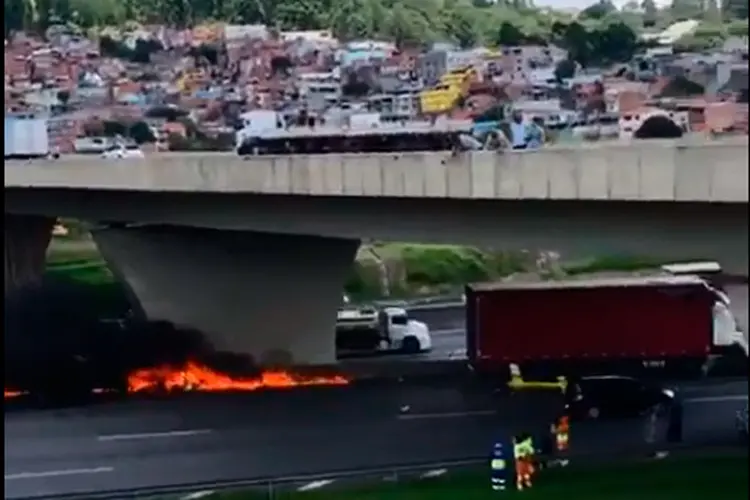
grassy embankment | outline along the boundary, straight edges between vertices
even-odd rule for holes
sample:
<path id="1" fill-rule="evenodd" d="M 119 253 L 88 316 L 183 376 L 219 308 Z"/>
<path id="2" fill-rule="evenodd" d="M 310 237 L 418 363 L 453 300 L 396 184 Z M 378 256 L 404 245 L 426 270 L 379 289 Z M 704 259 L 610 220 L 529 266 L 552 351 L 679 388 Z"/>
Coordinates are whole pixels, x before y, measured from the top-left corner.
<path id="1" fill-rule="evenodd" d="M 125 289 L 114 277 L 93 243 L 89 239 L 59 238 L 54 238 L 48 249 L 47 262 L 47 273 L 50 277 L 73 281 L 87 285 L 90 289 L 91 300 L 98 302 L 90 306 L 106 317 L 118 317 L 123 315 L 129 307 L 129 303 Z"/>
<path id="2" fill-rule="evenodd" d="M 748 460 L 745 456 L 730 458 L 673 459 L 661 462 L 639 463 L 575 468 L 549 471 L 538 477 L 534 488 L 523 492 L 498 493 L 491 490 L 487 471 L 459 474 L 442 478 L 394 484 L 336 490 L 331 489 L 304 493 L 276 493 L 274 498 L 278 500 L 493 500 L 502 497 L 514 497 L 526 500 L 551 500 L 564 499 L 587 500 L 705 500 L 710 499 L 739 500 L 748 498 Z M 209 500 L 258 500 L 269 498 L 263 493 L 239 493 L 214 494 L 205 498 Z"/>
<path id="3" fill-rule="evenodd" d="M 358 253 L 352 272 L 344 287 L 353 300 L 366 300 L 387 296 L 399 298 L 459 292 L 464 283 L 494 280 L 517 274 L 540 274 L 548 278 L 559 278 L 604 271 L 629 272 L 656 268 L 665 261 L 661 259 L 616 256 L 589 259 L 556 265 L 553 270 L 539 271 L 536 267 L 536 256 L 520 252 L 496 252 L 456 246 L 389 243 L 363 246 Z M 54 276 L 64 277 L 89 284 L 102 287 L 102 293 L 111 294 L 114 278 L 96 249 L 92 241 L 85 237 L 55 238 L 50 246 L 48 261 L 48 272 Z"/>

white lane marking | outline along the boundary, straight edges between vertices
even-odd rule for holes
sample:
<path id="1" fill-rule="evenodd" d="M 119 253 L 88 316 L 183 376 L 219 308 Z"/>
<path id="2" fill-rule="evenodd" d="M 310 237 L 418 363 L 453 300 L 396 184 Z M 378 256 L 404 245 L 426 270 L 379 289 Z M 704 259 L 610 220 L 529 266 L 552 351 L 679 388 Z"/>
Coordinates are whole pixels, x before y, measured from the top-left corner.
<path id="1" fill-rule="evenodd" d="M 451 351 L 448 355 L 448 359 L 463 359 L 467 358 L 467 350 L 465 349 L 458 349 Z"/>
<path id="2" fill-rule="evenodd" d="M 397 416 L 397 419 L 402 420 L 441 419 L 460 418 L 478 416 L 486 416 L 495 415 L 498 413 L 493 410 L 483 410 L 481 411 L 459 412 L 435 413 L 413 414 L 402 414 Z"/>
<path id="3" fill-rule="evenodd" d="M 433 337 L 446 336 L 452 336 L 458 334 L 464 334 L 466 330 L 462 328 L 456 329 L 447 329 L 431 330 L 430 333 Z"/>
<path id="4" fill-rule="evenodd" d="M 328 485 L 335 481 L 327 478 L 326 480 L 322 480 L 314 481 L 299 487 L 297 491 L 303 492 L 304 491 L 308 491 L 318 489 Z"/>
<path id="5" fill-rule="evenodd" d="M 200 491 L 189 494 L 180 498 L 180 500 L 198 500 L 198 499 L 212 495 L 215 492 L 212 490 L 207 490 L 203 491 Z"/>
<path id="6" fill-rule="evenodd" d="M 37 479 L 55 477 L 77 475 L 87 475 L 113 472 L 115 468 L 109 467 L 96 467 L 98 468 L 80 469 L 54 470 L 50 471 L 34 472 L 26 472 L 11 474 L 5 474 L 4 478 L 6 481 L 28 479 Z"/>
<path id="7" fill-rule="evenodd" d="M 197 429 L 195 430 L 169 431 L 167 432 L 141 433 L 105 435 L 98 436 L 98 441 L 102 442 L 113 441 L 132 440 L 149 439 L 166 438 L 187 437 L 212 433 L 212 429 Z"/>
<path id="8" fill-rule="evenodd" d="M 705 397 L 689 398 L 684 401 L 686 403 L 705 403 L 710 402 L 733 401 L 748 401 L 748 395 L 722 395 L 720 396 L 709 396 Z"/>
<path id="9" fill-rule="evenodd" d="M 434 469 L 436 470 L 431 470 L 426 472 L 419 477 L 423 478 L 434 478 L 439 477 L 447 473 L 447 469 Z"/>

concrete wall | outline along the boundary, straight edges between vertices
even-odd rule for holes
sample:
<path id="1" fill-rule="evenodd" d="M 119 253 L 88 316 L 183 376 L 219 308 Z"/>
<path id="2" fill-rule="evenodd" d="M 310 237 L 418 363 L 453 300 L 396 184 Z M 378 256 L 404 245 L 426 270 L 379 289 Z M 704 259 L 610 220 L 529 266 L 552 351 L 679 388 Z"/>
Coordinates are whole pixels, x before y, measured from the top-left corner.
<path id="1" fill-rule="evenodd" d="M 359 241 L 303 236 L 274 235 L 250 232 L 179 228 L 137 228 L 101 229 L 94 232 L 94 238 L 104 256 L 123 276 L 137 296 L 145 313 L 150 319 L 165 320 L 202 331 L 217 350 L 251 355 L 256 361 L 265 365 L 308 364 L 326 364 L 335 362 L 334 336 L 337 307 L 341 304 L 343 284 L 352 264 Z"/>
<path id="2" fill-rule="evenodd" d="M 6 296 L 16 288 L 40 282 L 44 272 L 46 252 L 50 240 L 55 218 L 29 215 L 14 215 L 5 213 L 4 223 L 5 291 Z"/>
<path id="3" fill-rule="evenodd" d="M 143 160 L 115 161 L 71 156 L 53 162 L 5 163 L 5 187 L 63 187 L 120 190 L 284 194 L 330 196 L 490 199 L 613 200 L 748 202 L 748 140 L 742 138 L 713 142 L 637 141 L 630 143 L 598 143 L 569 147 L 556 147 L 535 151 L 497 153 L 491 152 L 462 153 L 454 157 L 449 152 L 292 156 L 244 158 L 229 153 L 157 154 Z"/>
<path id="4" fill-rule="evenodd" d="M 99 191 L 51 190 L 6 190 L 5 210 L 17 213 L 54 213 L 87 220 L 138 221 L 145 223 L 296 234 L 304 234 L 356 240 L 367 238 L 385 241 L 404 241 L 458 244 L 507 249 L 556 249 L 569 258 L 597 255 L 632 254 L 681 258 L 715 258 L 740 273 L 746 273 L 748 258 L 748 212 L 746 204 L 650 202 L 507 201 L 279 196 L 119 193 Z"/>

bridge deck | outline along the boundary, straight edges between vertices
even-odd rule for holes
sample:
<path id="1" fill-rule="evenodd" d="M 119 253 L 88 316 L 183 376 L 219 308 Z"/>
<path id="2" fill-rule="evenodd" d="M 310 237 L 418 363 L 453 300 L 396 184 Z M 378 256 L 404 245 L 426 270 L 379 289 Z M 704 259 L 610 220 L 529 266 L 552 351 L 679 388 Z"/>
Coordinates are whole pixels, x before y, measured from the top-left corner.
<path id="1" fill-rule="evenodd" d="M 454 155 L 447 151 L 403 153 L 292 155 L 245 158 L 229 153 L 160 153 L 138 160 L 105 160 L 97 157 L 69 156 L 57 160 L 9 161 L 5 163 L 5 188 L 56 188 L 167 192 L 211 192 L 297 195 L 522 200 L 678 201 L 748 203 L 748 140 L 744 139 L 710 142 L 641 141 L 630 143 L 605 143 L 517 152 L 477 152 Z"/>

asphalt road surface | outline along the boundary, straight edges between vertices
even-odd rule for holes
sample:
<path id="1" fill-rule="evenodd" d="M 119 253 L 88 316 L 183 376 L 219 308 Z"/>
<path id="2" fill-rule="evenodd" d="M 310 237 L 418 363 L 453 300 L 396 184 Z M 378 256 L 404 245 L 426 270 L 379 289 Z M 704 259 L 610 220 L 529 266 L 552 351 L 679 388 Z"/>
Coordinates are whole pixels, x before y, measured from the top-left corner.
<path id="1" fill-rule="evenodd" d="M 131 401 L 67 410 L 5 413 L 5 498 L 153 487 L 269 476 L 281 477 L 422 462 L 485 456 L 493 440 L 508 433 L 544 424 L 550 415 L 540 413 L 535 399 L 520 395 L 503 398 L 468 388 L 401 385 L 390 387 L 350 387 L 236 395 L 200 395 L 160 401 Z M 747 401 L 747 382 L 684 385 L 681 390 L 685 398 L 685 441 L 691 444 L 737 443 L 733 414 Z M 582 453 L 613 453 L 644 449 L 645 424 L 640 418 L 628 421 L 574 424 L 571 431 L 571 450 Z"/>
<path id="2" fill-rule="evenodd" d="M 434 310 L 417 310 L 409 312 L 411 317 L 427 324 L 431 332 L 433 343 L 433 348 L 431 352 L 422 354 L 421 358 L 442 360 L 465 356 L 466 341 L 464 307 L 455 307 L 446 309 Z"/>

